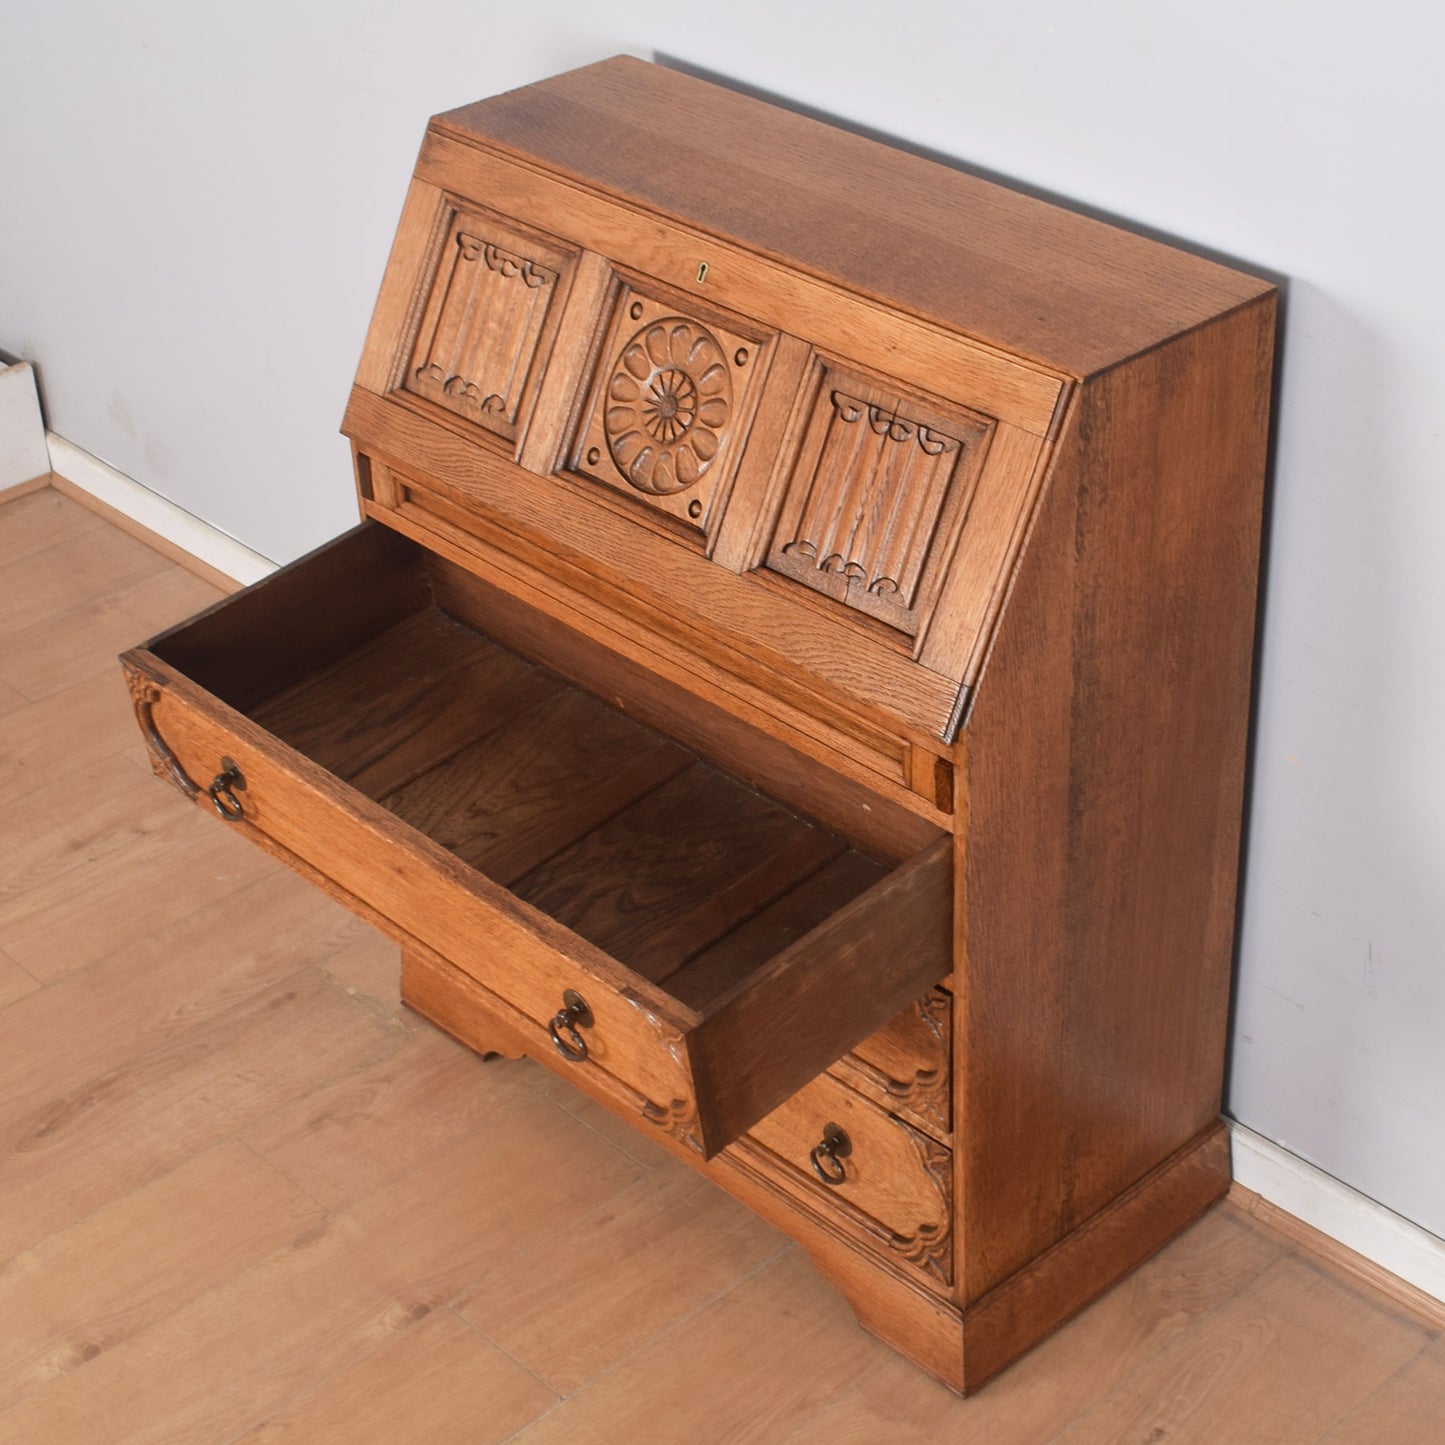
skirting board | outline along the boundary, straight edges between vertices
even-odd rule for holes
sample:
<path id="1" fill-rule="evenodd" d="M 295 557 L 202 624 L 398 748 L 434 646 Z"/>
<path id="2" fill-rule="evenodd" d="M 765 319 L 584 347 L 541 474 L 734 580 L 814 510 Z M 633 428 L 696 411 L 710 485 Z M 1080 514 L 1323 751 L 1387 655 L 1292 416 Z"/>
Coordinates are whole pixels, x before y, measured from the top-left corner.
<path id="1" fill-rule="evenodd" d="M 1230 1121 L 1232 1170 L 1235 1182 L 1258 1195 L 1286 1215 L 1290 1215 L 1440 1304 L 1440 1313 L 1445 1319 L 1445 1239 L 1439 1238 L 1237 1122 Z M 1375 1281 L 1388 1289 L 1386 1281 Z"/>
<path id="2" fill-rule="evenodd" d="M 131 521 L 138 527 L 203 563 L 205 567 L 246 586 L 274 572 L 276 564 L 214 527 L 172 503 L 77 446 L 53 433 L 47 433 L 50 471 L 100 503 L 103 508 Z"/>
<path id="3" fill-rule="evenodd" d="M 21 362 L 7 367 L 0 366 L 0 492 L 16 488 L 46 474 L 51 470 L 33 370 L 28 363 Z"/>

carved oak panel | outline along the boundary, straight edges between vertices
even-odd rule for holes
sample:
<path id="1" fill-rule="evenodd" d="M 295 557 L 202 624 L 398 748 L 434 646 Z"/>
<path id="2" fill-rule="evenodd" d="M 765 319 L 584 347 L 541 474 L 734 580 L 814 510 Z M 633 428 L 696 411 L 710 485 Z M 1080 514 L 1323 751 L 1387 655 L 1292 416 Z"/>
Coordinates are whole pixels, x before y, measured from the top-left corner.
<path id="1" fill-rule="evenodd" d="M 424 290 L 425 300 L 400 383 L 402 388 L 514 443 L 525 409 L 533 400 L 560 311 L 559 295 L 570 254 L 558 247 L 523 235 L 494 218 L 473 211 L 448 207 L 442 218 L 440 240 Z"/>
<path id="2" fill-rule="evenodd" d="M 855 370 L 820 361 L 813 374 L 800 447 L 791 469 L 766 567 L 911 635 L 921 632 L 961 528 L 991 428 L 989 420 L 906 395 Z"/>
<path id="3" fill-rule="evenodd" d="M 695 300 L 640 281 L 623 283 L 612 309 L 571 461 L 572 469 L 707 534 L 719 518 L 756 403 L 755 382 L 769 335 L 744 322 L 698 306 Z"/>

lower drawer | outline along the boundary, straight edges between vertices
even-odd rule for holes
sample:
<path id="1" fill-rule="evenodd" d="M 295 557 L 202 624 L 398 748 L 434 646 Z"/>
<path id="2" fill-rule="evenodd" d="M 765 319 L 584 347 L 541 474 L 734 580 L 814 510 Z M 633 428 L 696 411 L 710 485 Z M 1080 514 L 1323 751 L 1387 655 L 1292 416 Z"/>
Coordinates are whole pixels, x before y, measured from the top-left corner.
<path id="1" fill-rule="evenodd" d="M 830 1077 L 823 1074 L 759 1123 L 732 1149 L 769 1175 L 810 1211 L 822 1215 L 888 1258 L 917 1272 L 936 1288 L 952 1285 L 952 1152 L 949 1148 Z"/>

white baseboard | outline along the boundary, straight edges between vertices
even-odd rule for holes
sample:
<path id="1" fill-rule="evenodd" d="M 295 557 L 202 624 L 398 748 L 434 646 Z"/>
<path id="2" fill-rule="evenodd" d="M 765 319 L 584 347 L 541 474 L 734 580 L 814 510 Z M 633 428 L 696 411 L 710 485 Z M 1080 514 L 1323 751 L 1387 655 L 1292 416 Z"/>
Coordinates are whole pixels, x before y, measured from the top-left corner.
<path id="1" fill-rule="evenodd" d="M 119 514 L 225 575 L 247 586 L 273 572 L 277 565 L 213 526 L 172 503 L 77 446 L 53 433 L 47 433 L 49 469 Z"/>
<path id="2" fill-rule="evenodd" d="M 1433 1298 L 1445 1302 L 1445 1240 L 1434 1235 L 1246 1127 L 1230 1121 L 1233 1177 L 1240 1185 Z"/>
<path id="3" fill-rule="evenodd" d="M 21 362 L 8 367 L 0 367 L 0 492 L 21 485 L 49 472 L 51 468 L 33 370 L 29 363 Z"/>

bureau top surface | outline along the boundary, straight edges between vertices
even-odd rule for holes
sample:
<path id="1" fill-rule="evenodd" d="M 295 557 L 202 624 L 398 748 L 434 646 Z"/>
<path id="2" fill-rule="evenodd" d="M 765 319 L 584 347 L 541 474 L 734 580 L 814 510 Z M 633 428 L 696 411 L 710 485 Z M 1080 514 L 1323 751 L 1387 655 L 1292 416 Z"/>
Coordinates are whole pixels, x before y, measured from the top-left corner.
<path id="1" fill-rule="evenodd" d="M 1271 290 L 1267 282 L 946 166 L 673 70 L 625 57 L 617 57 L 443 114 L 432 123 L 439 133 L 502 149 L 639 207 L 666 214 L 981 341 L 1083 378 Z"/>

